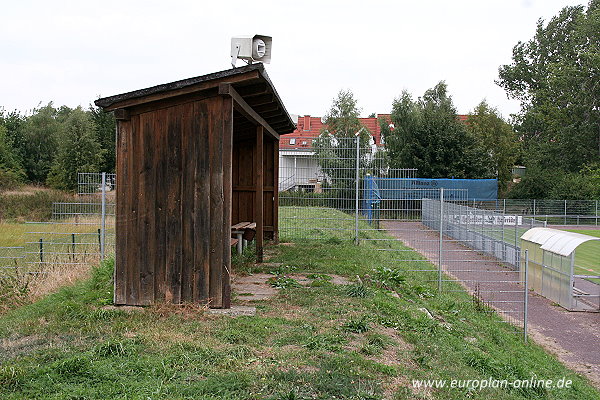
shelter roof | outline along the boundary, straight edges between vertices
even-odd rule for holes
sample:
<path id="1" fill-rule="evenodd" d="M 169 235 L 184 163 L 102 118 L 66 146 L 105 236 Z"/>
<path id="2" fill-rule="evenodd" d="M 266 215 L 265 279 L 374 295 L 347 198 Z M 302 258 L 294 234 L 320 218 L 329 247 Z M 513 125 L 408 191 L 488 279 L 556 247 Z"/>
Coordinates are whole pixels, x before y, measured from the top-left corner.
<path id="1" fill-rule="evenodd" d="M 600 241 L 600 238 L 582 234 L 549 228 L 543 228 L 539 227 L 530 229 L 521 236 L 521 239 L 541 245 L 541 249 L 563 256 L 570 256 L 573 251 L 580 245 L 588 241 Z"/>
<path id="2" fill-rule="evenodd" d="M 230 84 L 250 107 L 257 113 L 279 134 L 286 134 L 291 132 L 295 129 L 295 125 L 268 76 L 262 63 L 250 65 L 231 69 L 138 90 L 99 99 L 95 101 L 96 105 L 108 111 L 135 106 L 178 96 L 187 95 L 199 92 L 218 88 L 219 84 L 226 83 Z"/>

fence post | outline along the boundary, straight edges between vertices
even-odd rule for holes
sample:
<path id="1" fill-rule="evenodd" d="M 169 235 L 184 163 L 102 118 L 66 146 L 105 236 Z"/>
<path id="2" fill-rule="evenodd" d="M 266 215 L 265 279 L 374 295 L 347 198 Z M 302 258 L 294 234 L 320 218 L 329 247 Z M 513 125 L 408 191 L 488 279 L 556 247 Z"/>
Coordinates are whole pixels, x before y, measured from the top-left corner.
<path id="1" fill-rule="evenodd" d="M 595 225 L 598 225 L 598 200 L 596 200 L 595 203 Z"/>
<path id="2" fill-rule="evenodd" d="M 574 298 L 573 294 L 574 282 L 574 272 L 575 256 L 576 250 L 573 250 L 571 254 L 570 261 L 570 278 L 569 293 L 569 297 L 570 309 L 571 311 L 575 309 L 573 302 Z"/>
<path id="3" fill-rule="evenodd" d="M 505 210 L 506 212 L 505 206 L 503 209 L 501 226 L 502 238 L 503 257 L 503 261 L 507 259 L 506 252 L 505 231 L 505 215 L 506 217 Z"/>
<path id="4" fill-rule="evenodd" d="M 518 248 L 518 215 L 515 214 L 515 231 L 514 229 L 515 235 L 515 242 L 514 240 L 515 245 L 515 249 Z"/>
<path id="5" fill-rule="evenodd" d="M 529 261 L 528 254 L 528 250 L 525 250 L 524 283 L 524 327 L 523 325 L 524 333 L 524 341 L 527 342 L 528 336 L 528 267 Z"/>
<path id="6" fill-rule="evenodd" d="M 74 263 L 75 259 L 76 241 L 75 237 L 75 233 L 72 233 L 72 260 Z"/>
<path id="7" fill-rule="evenodd" d="M 356 153 L 355 168 L 356 172 L 355 174 L 356 184 L 355 191 L 356 189 L 355 198 L 355 244 L 358 245 L 359 243 L 359 172 L 360 150 L 360 136 L 361 128 L 356 134 Z"/>
<path id="8" fill-rule="evenodd" d="M 564 225 L 567 225 L 567 200 L 564 200 Z"/>
<path id="9" fill-rule="evenodd" d="M 102 171 L 102 198 L 101 225 L 100 250 L 101 260 L 105 259 L 105 247 L 106 225 L 106 173 Z"/>
<path id="10" fill-rule="evenodd" d="M 40 262 L 43 263 L 44 261 L 43 244 L 43 238 L 40 238 L 39 241 L 39 250 Z"/>
<path id="11" fill-rule="evenodd" d="M 439 262 L 438 271 L 438 292 L 442 292 L 442 262 L 443 240 L 443 230 L 444 210 L 443 212 L 444 206 L 444 190 L 442 187 L 440 190 L 440 214 L 439 237 L 439 251 L 438 258 Z"/>

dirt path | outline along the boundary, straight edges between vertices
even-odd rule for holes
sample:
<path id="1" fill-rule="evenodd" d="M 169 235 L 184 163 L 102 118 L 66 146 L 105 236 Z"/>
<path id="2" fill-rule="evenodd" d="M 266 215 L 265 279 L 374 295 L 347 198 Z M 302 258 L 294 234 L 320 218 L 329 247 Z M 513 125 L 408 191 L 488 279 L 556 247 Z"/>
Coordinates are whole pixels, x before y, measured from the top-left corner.
<path id="1" fill-rule="evenodd" d="M 588 377 L 596 387 L 600 388 L 600 313 L 574 312 L 567 311 L 541 296 L 532 294 L 529 298 L 528 316 L 530 336 L 539 344 L 558 356 L 560 360 L 571 368 Z M 506 313 L 511 321 L 516 322 L 522 318 L 523 304 L 523 287 L 518 282 L 518 275 L 515 271 L 496 262 L 492 258 L 470 250 L 461 244 L 446 237 L 443 244 L 443 269 L 454 278 L 460 281 L 465 288 L 473 293 L 477 291 L 480 297 L 494 307 Z M 428 228 L 418 222 L 387 221 L 383 226 L 389 233 L 433 262 L 437 262 L 439 247 L 439 233 Z"/>

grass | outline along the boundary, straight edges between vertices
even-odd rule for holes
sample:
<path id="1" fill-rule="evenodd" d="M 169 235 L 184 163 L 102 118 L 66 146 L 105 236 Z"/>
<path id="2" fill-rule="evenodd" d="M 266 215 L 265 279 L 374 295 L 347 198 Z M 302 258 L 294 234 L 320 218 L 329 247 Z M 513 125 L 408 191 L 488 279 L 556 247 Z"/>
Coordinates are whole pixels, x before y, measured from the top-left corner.
<path id="1" fill-rule="evenodd" d="M 0 192 L 0 221 L 48 221 L 52 215 L 52 204 L 56 202 L 69 202 L 74 201 L 75 197 L 69 193 L 33 186 L 27 186 L 17 190 Z"/>
<path id="2" fill-rule="evenodd" d="M 60 223 L 48 223 L 0 222 L 0 313 L 17 305 L 28 303 L 56 290 L 65 284 L 69 284 L 88 275 L 91 265 L 97 263 L 99 259 L 98 228 L 100 221 L 88 218 L 84 221 L 65 220 Z M 42 239 L 43 257 L 41 259 L 39 239 Z M 112 239 L 109 233 L 107 240 Z"/>
<path id="3" fill-rule="evenodd" d="M 576 250 L 575 261 L 576 269 L 575 273 L 587 275 L 600 275 L 600 242 L 596 241 L 591 241 L 581 244 Z M 566 230 L 568 231 L 587 235 L 596 237 L 600 237 L 600 230 Z"/>
<path id="4" fill-rule="evenodd" d="M 43 222 L 39 223 L 5 222 L 0 222 L 0 257 L 17 259 L 30 253 L 39 253 L 39 239 L 44 242 L 44 252 L 48 261 L 57 262 L 56 257 L 73 252 L 73 238 L 75 242 L 75 253 L 98 253 L 98 229 L 100 221 L 89 219 L 84 221 L 65 220 L 58 223 Z M 108 227 L 112 225 L 109 220 Z M 108 235 L 107 240 L 112 239 Z"/>
<path id="5" fill-rule="evenodd" d="M 351 285 L 326 284 L 308 287 L 285 286 L 273 299 L 252 302 L 257 308 L 257 315 L 233 318 L 207 315 L 200 306 L 155 306 L 132 311 L 108 306 L 112 299 L 112 262 L 106 262 L 94 270 L 91 278 L 62 289 L 34 303 L 11 311 L 0 318 L 0 399 L 15 399 L 356 399 L 597 399 L 600 393 L 538 346 L 524 344 L 514 328 L 489 313 L 479 311 L 465 292 L 437 293 L 423 274 L 411 274 L 380 268 L 386 261 L 387 252 L 377 251 L 373 242 L 365 241 L 359 246 L 340 239 L 335 230 L 322 231 L 323 241 L 295 240 L 293 244 L 267 247 L 266 256 L 283 274 L 290 271 L 327 280 L 326 276 L 338 273 L 356 281 Z M 411 379 L 528 379 L 534 375 L 540 378 L 558 380 L 564 376 L 574 381 L 571 389 L 487 389 L 475 391 L 465 389 L 417 390 L 410 387 Z M 253 266 L 255 272 L 272 272 L 273 265 Z M 367 231 L 366 236 L 383 234 Z"/>

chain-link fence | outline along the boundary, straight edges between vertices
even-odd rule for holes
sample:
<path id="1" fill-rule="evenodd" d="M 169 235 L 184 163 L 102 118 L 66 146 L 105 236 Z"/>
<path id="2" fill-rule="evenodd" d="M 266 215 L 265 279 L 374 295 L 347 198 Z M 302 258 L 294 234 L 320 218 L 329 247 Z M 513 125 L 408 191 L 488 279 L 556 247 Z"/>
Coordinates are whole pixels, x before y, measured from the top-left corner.
<path id="1" fill-rule="evenodd" d="M 6 279 L 26 279 L 31 276 L 50 274 L 59 270 L 63 272 L 96 264 L 104 257 L 114 252 L 115 175 L 103 173 L 87 173 L 78 175 L 78 202 L 52 203 L 52 217 L 45 221 L 27 221 L 24 226 L 17 224 L 18 230 L 11 239 L 17 245 L 13 246 L 0 247 L 0 277 Z"/>
<path id="2" fill-rule="evenodd" d="M 505 214 L 516 214 L 539 221 L 545 222 L 549 225 L 599 225 L 600 221 L 600 200 L 547 200 L 525 199 L 501 199 L 494 201 L 472 201 L 469 205 L 474 208 L 490 210 L 496 210 Z"/>
<path id="3" fill-rule="evenodd" d="M 281 240 L 308 239 L 326 239 L 332 237 L 342 240 L 357 240 L 360 225 L 364 229 L 379 221 L 390 212 L 398 212 L 401 208 L 408 209 L 405 203 L 394 203 L 394 199 L 379 199 L 372 182 L 372 177 L 391 179 L 415 178 L 416 169 L 393 169 L 388 167 L 383 152 L 376 144 L 365 139 L 358 141 L 354 138 L 337 138 L 325 136 L 313 140 L 305 145 L 306 138 L 286 138 L 286 142 L 295 144 L 280 149 L 279 174 L 279 235 Z"/>
<path id="4" fill-rule="evenodd" d="M 519 269 L 519 253 L 521 235 L 531 228 L 536 227 L 545 227 L 547 222 L 537 220 L 518 214 L 505 214 L 504 210 L 490 210 L 474 208 L 463 204 L 470 202 L 450 201 L 445 201 L 441 213 L 439 201 L 431 200 L 423 200 L 423 223 L 431 228 L 439 230 L 441 220 L 443 225 L 442 230 L 444 235 L 470 248 L 491 256 L 498 260 L 511 266 L 515 269 Z"/>

